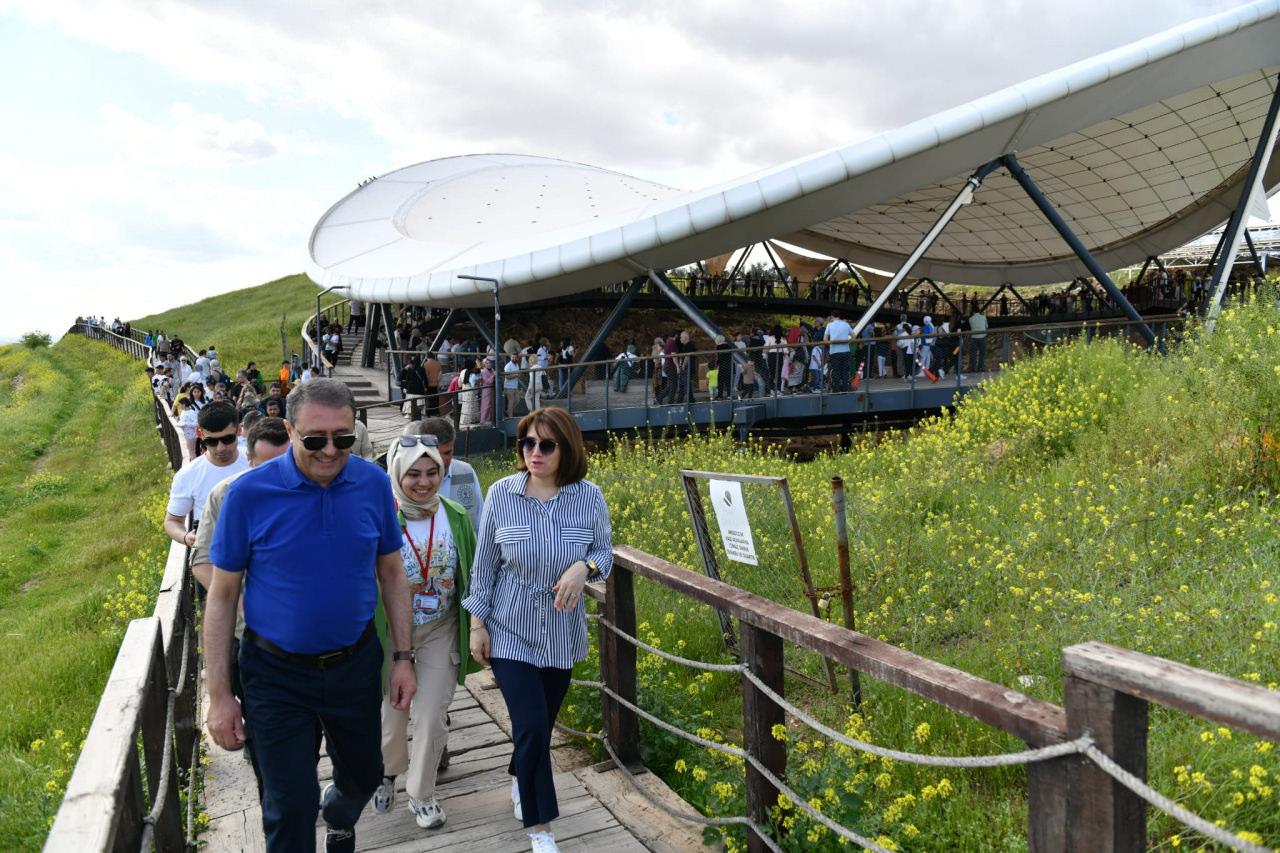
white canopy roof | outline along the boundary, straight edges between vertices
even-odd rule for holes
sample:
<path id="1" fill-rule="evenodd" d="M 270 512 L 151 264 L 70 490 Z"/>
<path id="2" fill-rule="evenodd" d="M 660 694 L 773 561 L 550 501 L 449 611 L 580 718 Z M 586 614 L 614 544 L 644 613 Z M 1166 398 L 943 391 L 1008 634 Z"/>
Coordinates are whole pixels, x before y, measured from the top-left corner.
<path id="1" fill-rule="evenodd" d="M 359 299 L 468 307 L 490 304 L 491 284 L 458 278 L 469 274 L 499 279 L 504 305 L 566 294 L 716 255 L 770 237 L 875 267 L 895 270 L 977 166 L 1012 151 L 1104 267 L 1118 268 L 1174 248 L 1226 219 L 1236 204 L 1280 69 L 1280 0 L 1260 0 L 1093 57 L 886 133 L 710 188 L 686 192 L 590 166 L 530 156 L 480 155 L 448 158 L 406 167 L 367 183 L 337 203 L 318 221 L 311 238 L 312 278 L 326 286 L 343 285 Z M 1070 279 L 1087 273 L 1010 176 L 1002 170 L 993 173 L 912 272 L 966 284 L 1038 283 Z M 1273 158 L 1263 183 L 1268 190 L 1280 182 L 1280 158 Z"/>

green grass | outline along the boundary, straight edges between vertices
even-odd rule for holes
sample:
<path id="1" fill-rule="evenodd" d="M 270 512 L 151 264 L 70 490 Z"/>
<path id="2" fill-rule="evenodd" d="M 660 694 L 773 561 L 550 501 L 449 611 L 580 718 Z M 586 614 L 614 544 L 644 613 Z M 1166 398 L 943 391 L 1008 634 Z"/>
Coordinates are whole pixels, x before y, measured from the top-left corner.
<path id="1" fill-rule="evenodd" d="M 137 330 L 162 329 L 171 336 L 176 335 L 197 351 L 210 345 L 216 345 L 222 360 L 223 369 L 232 375 L 251 360 L 256 361 L 263 374 L 273 376 L 281 361 L 281 328 L 282 318 L 287 353 L 298 352 L 301 344 L 299 333 L 304 320 L 315 312 L 315 298 L 319 288 L 304 274 L 296 274 L 257 286 L 237 290 L 164 312 L 129 321 Z M 322 307 L 339 300 L 334 293 L 322 296 Z"/>
<path id="2" fill-rule="evenodd" d="M 39 850 L 110 671 L 127 619 L 150 613 L 168 545 L 160 526 L 170 477 L 154 424 L 150 392 L 138 362 L 107 346 L 70 334 L 52 348 L 37 351 L 13 345 L 0 350 L 0 850 Z"/>
<path id="3" fill-rule="evenodd" d="M 769 445 L 738 447 L 723 435 L 670 442 L 621 442 L 593 458 L 589 477 L 604 488 L 615 539 L 700 571 L 701 566 L 679 484 L 678 468 L 787 476 L 818 588 L 838 584 L 829 478 L 840 474 L 847 487 L 857 627 L 874 637 L 1051 702 L 1062 703 L 1061 648 L 1089 640 L 1104 641 L 1280 689 L 1280 505 L 1280 317 L 1273 306 L 1261 303 L 1226 314 L 1212 339 L 1193 337 L 1166 359 L 1107 341 L 1058 347 L 1019 364 L 963 402 L 955 415 L 809 463 L 795 463 Z M 789 782 L 859 832 L 909 850 L 1025 850 L 1025 773 L 1020 768 L 969 772 L 894 765 L 839 751 L 792 724 Z M 1280 843 L 1280 748 L 1179 713 L 1153 707 L 1148 768 L 1155 787 L 1208 818 Z M 791 677 L 786 688 L 835 725 L 896 748 L 956 755 L 1013 751 L 1023 747 L 1015 738 L 865 677 L 863 715 L 851 717 L 846 686 L 836 696 Z M 741 690 L 735 678 L 718 674 L 700 682 L 685 670 L 641 654 L 640 703 L 668 720 L 740 743 Z M 643 725 L 644 759 L 685 797 L 713 814 L 741 814 L 741 767 Z M 800 609 L 807 609 L 778 498 L 747 490 L 761 567 L 728 562 L 716 541 L 724 579 Z M 725 659 L 711 611 L 644 581 L 637 583 L 638 608 L 650 641 L 705 661 Z M 791 811 L 788 850 L 838 849 L 830 834 Z M 1148 841 L 1156 849 L 1203 841 L 1153 811 Z M 568 699 L 571 726 L 599 728 L 598 698 L 576 687 Z M 482 462 L 486 480 L 510 471 L 508 459 Z M 818 660 L 791 654 L 790 664 L 821 677 Z M 840 620 L 838 598 L 829 618 Z"/>

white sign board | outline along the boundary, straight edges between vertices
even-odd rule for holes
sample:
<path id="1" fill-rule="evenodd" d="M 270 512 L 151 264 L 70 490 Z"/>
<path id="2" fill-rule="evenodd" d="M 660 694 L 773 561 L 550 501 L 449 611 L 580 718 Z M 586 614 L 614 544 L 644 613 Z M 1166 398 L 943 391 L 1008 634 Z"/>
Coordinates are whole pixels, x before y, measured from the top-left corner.
<path id="1" fill-rule="evenodd" d="M 711 503 L 714 509 L 726 555 L 731 560 L 751 565 L 759 565 L 750 526 L 747 516 L 740 483 L 731 481 L 722 481 L 713 479 L 709 481 Z"/>

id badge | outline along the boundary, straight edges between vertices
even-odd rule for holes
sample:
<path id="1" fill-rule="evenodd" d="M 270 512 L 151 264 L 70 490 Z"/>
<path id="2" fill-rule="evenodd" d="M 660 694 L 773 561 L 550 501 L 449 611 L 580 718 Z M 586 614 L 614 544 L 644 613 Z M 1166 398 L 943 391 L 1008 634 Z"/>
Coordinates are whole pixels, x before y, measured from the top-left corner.
<path id="1" fill-rule="evenodd" d="M 415 612 L 427 614 L 434 614 L 439 608 L 440 598 L 438 594 L 419 593 L 415 593 L 413 599 L 413 605 Z"/>

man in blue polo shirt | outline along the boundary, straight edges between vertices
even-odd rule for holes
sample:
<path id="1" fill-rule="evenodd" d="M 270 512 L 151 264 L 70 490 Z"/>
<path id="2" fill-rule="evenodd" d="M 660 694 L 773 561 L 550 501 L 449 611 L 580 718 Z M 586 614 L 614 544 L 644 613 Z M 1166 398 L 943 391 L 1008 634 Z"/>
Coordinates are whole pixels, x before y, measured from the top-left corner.
<path id="1" fill-rule="evenodd" d="M 832 392 L 846 392 L 850 390 L 850 341 L 853 337 L 853 328 L 842 318 L 840 310 L 832 310 L 832 315 L 824 330 L 823 340 L 829 342 L 829 357 L 828 361 L 832 379 Z"/>
<path id="2" fill-rule="evenodd" d="M 410 597 L 400 553 L 401 535 L 388 478 L 376 465 L 350 455 L 354 440 L 354 400 L 347 386 L 336 380 L 316 379 L 295 387 L 288 397 L 290 452 L 244 474 L 228 489 L 211 548 L 213 571 L 205 624 L 210 736 L 222 747 L 232 749 L 244 744 L 242 715 L 252 720 L 256 753 L 263 780 L 262 815 L 268 851 L 315 851 L 317 808 L 327 823 L 326 852 L 354 851 L 354 825 L 382 779 L 380 720 L 383 651 L 373 628 L 380 586 L 395 652 L 387 690 L 393 707 L 407 709 L 416 689 L 410 638 Z M 228 658 L 243 574 L 245 632 L 239 655 L 244 711 L 231 693 Z M 314 771 L 315 721 L 323 727 L 335 780 L 321 795 Z"/>

